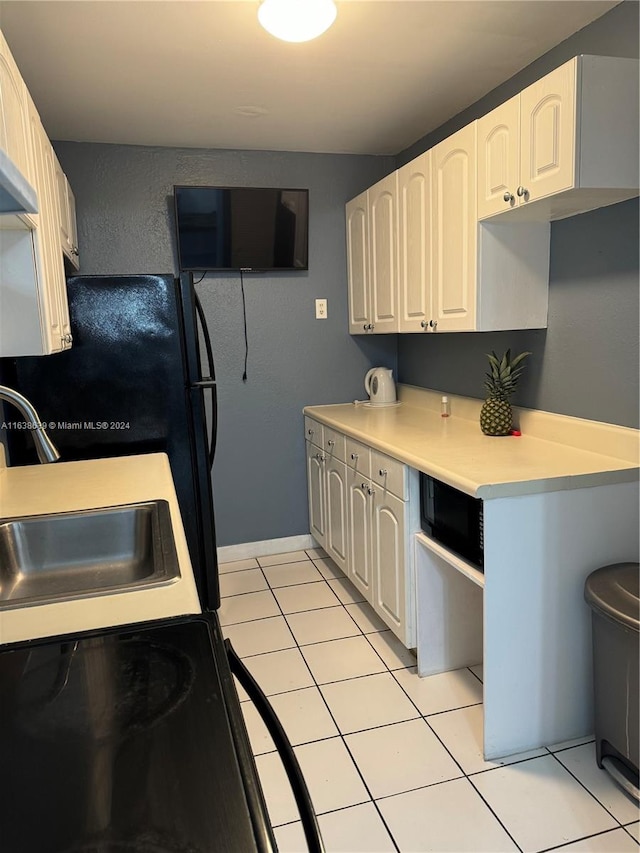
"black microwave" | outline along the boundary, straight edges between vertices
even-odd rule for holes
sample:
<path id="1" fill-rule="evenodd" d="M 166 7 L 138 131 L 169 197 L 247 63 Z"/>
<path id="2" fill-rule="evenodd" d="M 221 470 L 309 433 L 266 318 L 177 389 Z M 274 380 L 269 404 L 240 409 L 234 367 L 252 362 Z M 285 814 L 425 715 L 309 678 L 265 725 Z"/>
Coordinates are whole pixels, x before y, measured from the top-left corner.
<path id="1" fill-rule="evenodd" d="M 421 503 L 421 527 L 425 533 L 457 554 L 482 569 L 484 564 L 483 501 L 469 495 L 421 472 L 420 479 Z"/>

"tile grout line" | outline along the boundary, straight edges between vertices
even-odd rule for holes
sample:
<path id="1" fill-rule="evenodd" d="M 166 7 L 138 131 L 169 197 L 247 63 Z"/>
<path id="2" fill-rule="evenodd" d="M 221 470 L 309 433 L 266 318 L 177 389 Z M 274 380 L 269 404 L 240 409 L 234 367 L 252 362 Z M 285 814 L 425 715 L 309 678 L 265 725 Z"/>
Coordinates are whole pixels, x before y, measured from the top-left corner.
<path id="1" fill-rule="evenodd" d="M 377 812 L 397 852 L 400 853 L 400 849 L 376 803 L 367 784 L 362 775 L 360 769 L 354 759 L 337 722 L 323 694 L 320 686 L 317 682 L 313 673 L 310 668 L 294 635 L 293 635 L 296 642 L 296 646 L 307 667 L 308 671 L 322 701 L 336 728 L 339 737 L 348 753 L 365 790 L 369 796 L 370 800 Z M 282 614 L 289 629 L 292 633 L 290 624 L 287 619 L 287 615 L 282 610 Z M 353 805 L 361 805 L 359 804 L 354 804 L 350 806 L 345 806 L 340 809 L 333 811 L 338 811 L 353 807 Z M 339 599 L 342 606 L 349 617 L 350 615 L 346 609 L 345 604 Z M 331 588 L 326 578 L 323 577 L 326 584 Z M 360 632 L 360 627 L 352 620 Z M 383 665 L 386 667 L 385 661 L 382 661 Z M 331 813 L 330 811 L 323 814 Z M 280 607 L 279 601 L 278 606 Z"/>
<path id="2" fill-rule="evenodd" d="M 381 661 L 388 673 L 394 676 L 394 681 L 398 685 L 409 701 L 417 710 L 419 719 L 423 719 L 436 738 L 458 767 L 462 775 L 455 778 L 463 778 L 468 779 L 473 788 L 503 829 L 519 850 L 522 849 L 515 841 L 511 834 L 490 805 L 484 798 L 481 793 L 473 783 L 472 776 L 477 776 L 493 770 L 512 765 L 525 763 L 536 759 L 534 758 L 525 759 L 496 767 L 485 769 L 472 774 L 467 774 L 442 740 L 429 724 L 428 716 L 436 716 L 456 710 L 461 710 L 458 708 L 449 709 L 426 716 L 420 712 L 420 710 L 394 675 L 394 672 L 403 669 L 410 669 L 411 665 L 396 668 L 398 670 L 392 670 L 388 664 L 381 657 L 360 626 L 346 609 L 346 604 L 340 599 L 338 599 L 339 603 L 345 610 L 347 614 L 356 627 L 359 633 L 351 636 L 352 637 L 363 636 L 367 641 L 369 646 L 376 654 Z M 321 689 L 325 684 L 320 684 L 316 679 L 307 662 L 302 650 L 305 646 L 301 646 L 293 633 L 292 629 L 287 617 L 302 613 L 325 609 L 335 609 L 338 605 L 332 605 L 326 608 L 316 608 L 312 610 L 297 611 L 289 614 L 285 614 L 273 592 L 274 588 L 270 585 L 268 580 L 264 574 L 263 567 L 258 565 L 268 585 L 268 590 L 262 591 L 270 591 L 277 604 L 279 610 L 286 623 L 288 629 L 292 634 L 295 646 L 288 648 L 296 648 L 300 653 L 304 661 L 313 682 L 313 685 L 320 695 L 325 706 L 338 732 L 338 735 L 344 744 L 351 759 L 362 782 L 364 787 L 371 799 L 370 799 L 379 815 L 381 820 L 398 851 L 399 848 L 377 805 L 377 801 L 373 796 L 353 756 L 345 739 L 346 736 L 342 733 L 326 701 Z M 545 848 L 545 851 L 558 849 L 560 850 L 572 843 L 601 835 L 605 835 L 618 829 L 622 829 L 630 837 L 635 840 L 624 824 L 613 815 L 611 811 L 563 764 L 550 749 L 546 748 L 548 754 L 552 755 L 560 765 L 564 769 L 572 776 L 611 817 L 617 824 L 617 826 L 601 833 L 595 833 L 578 839 L 574 839 L 559 847 Z M 381 800 L 400 795 L 424 788 L 429 788 L 452 780 L 444 780 L 440 782 L 425 785 L 377 798 Z M 349 678 L 331 682 L 325 682 L 328 684 L 334 684 L 371 676 L 371 674 L 360 676 L 354 676 Z M 362 804 L 354 804 L 320 813 L 323 815 L 345 810 Z M 306 644 L 306 646 L 323 644 L 334 640 L 349 639 L 349 637 L 340 637 Z M 326 740 L 335 739 L 336 735 L 311 741 L 297 745 L 304 746 L 313 743 L 318 743 Z M 348 734 L 358 733 L 361 731 L 371 731 L 386 728 L 391 724 L 384 724 Z M 291 691 L 284 691 L 281 693 L 272 695 L 281 695 L 299 690 L 309 688 L 296 688 Z M 322 575 L 322 578 L 332 591 L 335 592 L 329 583 L 329 579 Z M 477 674 L 473 672 L 467 667 L 469 671 L 481 684 L 483 683 Z M 299 585 L 313 583 L 320 583 L 320 581 L 304 581 Z M 297 818 L 296 820 L 278 826 L 283 826 L 290 825 L 297 822 Z M 476 704 L 483 704 L 481 703 L 471 703 L 471 705 L 465 706 L 461 706 L 461 708 L 472 707 Z M 262 617 L 262 619 L 256 620 L 245 620 L 248 621 L 262 621 L 266 618 L 275 618 L 273 617 Z M 573 748 L 569 746 L 562 750 L 558 750 L 558 752 L 563 752 Z M 310 559 L 316 569 L 322 574 L 311 558 Z M 272 754 L 273 750 L 266 753 L 260 753 L 260 755 Z M 366 602 L 349 602 L 349 604 L 356 603 L 367 603 Z M 385 674 L 384 671 L 381 673 L 373 673 L 374 675 Z M 332 577 L 333 580 L 341 580 L 338 578 Z M 629 826 L 636 822 L 630 821 Z M 379 630 L 371 633 L 381 633 Z M 275 589 L 282 588 L 287 587 L 275 587 Z M 235 624 L 247 624 L 246 623 L 232 623 Z M 285 565 L 292 565 L 295 563 L 290 563 Z M 546 756 L 535 756 L 537 758 Z M 348 582 L 348 577 L 344 577 Z M 319 559 L 328 559 L 326 558 L 316 558 Z M 593 741 L 587 741 L 588 744 Z M 246 656 L 252 657 L 257 655 Z M 292 584 L 288 586 L 298 585 Z"/>
<path id="3" fill-rule="evenodd" d="M 581 786 L 616 822 L 618 826 L 624 829 L 624 825 L 622 823 L 603 802 L 601 802 L 595 794 L 568 768 L 559 760 L 554 753 L 550 753 L 557 763 L 577 781 Z"/>

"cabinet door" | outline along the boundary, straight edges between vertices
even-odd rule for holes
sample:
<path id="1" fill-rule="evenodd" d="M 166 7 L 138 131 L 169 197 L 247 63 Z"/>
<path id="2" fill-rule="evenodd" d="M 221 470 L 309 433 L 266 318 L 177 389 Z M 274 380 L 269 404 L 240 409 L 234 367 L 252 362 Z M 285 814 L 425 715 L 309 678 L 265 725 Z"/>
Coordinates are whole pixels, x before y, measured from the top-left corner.
<path id="1" fill-rule="evenodd" d="M 368 230 L 367 207 L 367 193 L 365 192 L 346 204 L 347 271 L 348 275 L 349 328 L 350 334 L 363 334 L 368 331 L 367 327 L 371 321 L 368 266 Z"/>
<path id="2" fill-rule="evenodd" d="M 66 255 L 73 267 L 77 270 L 79 266 L 77 244 L 75 200 L 67 178 L 57 158 L 54 153 L 54 163 L 56 179 L 58 210 L 60 226 L 60 243 L 62 252 Z"/>
<path id="3" fill-rule="evenodd" d="M 431 196 L 430 150 L 404 166 L 398 172 L 398 215 L 399 323 L 399 332 L 425 331 L 431 316 Z"/>
<path id="4" fill-rule="evenodd" d="M 476 188 L 476 123 L 474 122 L 437 145 L 432 151 L 434 204 L 433 209 L 433 277 L 434 317 L 438 330 L 461 331 L 474 329 L 476 321 L 476 255 L 477 233 Z"/>
<path id="5" fill-rule="evenodd" d="M 312 535 L 323 548 L 326 544 L 326 512 L 324 475 L 325 457 L 324 453 L 308 441 L 306 442 L 308 501 L 310 530 Z"/>
<path id="6" fill-rule="evenodd" d="M 67 197 L 69 216 L 69 221 L 71 248 L 71 252 L 70 261 L 73 267 L 78 271 L 80 265 L 79 256 L 76 207 L 75 196 L 67 180 Z"/>
<path id="7" fill-rule="evenodd" d="M 394 172 L 368 190 L 370 292 L 373 333 L 398 331 L 398 295 L 397 202 L 397 172 Z"/>
<path id="8" fill-rule="evenodd" d="M 495 109 L 477 121 L 477 144 L 478 148 L 477 179 L 478 194 L 477 201 L 479 219 L 510 209 L 518 203 L 516 192 L 520 182 L 519 172 L 520 150 L 520 99 L 518 95 Z"/>
<path id="9" fill-rule="evenodd" d="M 325 469 L 326 517 L 326 532 L 325 549 L 334 562 L 347 574 L 347 542 L 348 534 L 347 511 L 347 472 L 346 465 L 338 459 L 327 457 Z"/>
<path id="10" fill-rule="evenodd" d="M 407 570 L 405 540 L 405 503 L 381 489 L 375 487 L 373 497 L 373 528 L 372 543 L 374 590 L 373 606 L 375 610 L 406 646 L 408 640 L 408 631 L 406 609 L 406 576 Z"/>
<path id="11" fill-rule="evenodd" d="M 35 185 L 32 162 L 26 87 L 4 38 L 0 32 L 0 148 L 5 151 L 29 183 Z"/>
<path id="12" fill-rule="evenodd" d="M 351 581 L 362 593 L 370 603 L 373 599 L 373 577 L 371 555 L 372 500 L 368 493 L 371 488 L 371 482 L 366 480 L 355 470 L 349 468 L 347 485 L 348 507 L 348 576 Z"/>
<path id="13" fill-rule="evenodd" d="M 60 227 L 60 240 L 62 249 L 66 255 L 70 255 L 72 246 L 67 186 L 67 179 L 58 160 L 54 154 L 54 164 L 56 179 L 58 208 L 58 212 Z"/>
<path id="14" fill-rule="evenodd" d="M 520 204 L 573 187 L 575 183 L 576 119 L 576 60 L 574 59 L 544 77 L 539 81 L 522 91 L 520 95 L 521 129 Z"/>
<path id="15" fill-rule="evenodd" d="M 38 297 L 41 307 L 42 317 L 43 353 L 59 352 L 67 346 L 63 336 L 69 332 L 64 326 L 68 321 L 68 311 L 62 253 L 60 249 L 55 170 L 53 152 L 34 105 L 29 102 L 29 119 L 34 158 L 35 184 L 39 201 L 36 262 L 38 283 Z"/>

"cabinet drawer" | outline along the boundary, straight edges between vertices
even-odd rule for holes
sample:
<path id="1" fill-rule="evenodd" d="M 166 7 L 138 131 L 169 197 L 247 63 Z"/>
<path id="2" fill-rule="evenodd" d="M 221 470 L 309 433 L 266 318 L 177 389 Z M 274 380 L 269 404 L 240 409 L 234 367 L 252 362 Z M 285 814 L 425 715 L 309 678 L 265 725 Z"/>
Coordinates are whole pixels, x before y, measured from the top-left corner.
<path id="1" fill-rule="evenodd" d="M 371 479 L 377 484 L 403 500 L 408 499 L 408 483 L 407 466 L 397 460 L 390 457 L 375 450 L 371 450 Z"/>
<path id="2" fill-rule="evenodd" d="M 346 453 L 345 446 L 345 436 L 341 433 L 326 426 L 323 426 L 323 442 L 322 446 L 326 453 L 332 457 L 344 462 Z"/>
<path id="3" fill-rule="evenodd" d="M 347 436 L 346 441 L 346 462 L 348 466 L 367 479 L 371 478 L 371 451 L 369 447 Z"/>
<path id="4" fill-rule="evenodd" d="M 306 415 L 304 419 L 305 440 L 311 442 L 319 447 L 324 447 L 324 431 L 322 425 Z"/>

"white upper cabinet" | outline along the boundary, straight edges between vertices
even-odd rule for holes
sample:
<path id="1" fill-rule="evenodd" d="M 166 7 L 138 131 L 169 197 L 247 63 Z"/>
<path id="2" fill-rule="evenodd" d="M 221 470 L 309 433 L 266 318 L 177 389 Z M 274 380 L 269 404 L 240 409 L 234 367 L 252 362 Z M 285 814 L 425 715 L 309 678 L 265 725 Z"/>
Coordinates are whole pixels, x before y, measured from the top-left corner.
<path id="1" fill-rule="evenodd" d="M 371 318 L 368 266 L 368 234 L 367 191 L 361 194 L 347 203 L 346 208 L 347 249 L 349 318 L 349 333 L 354 334 L 367 333 Z"/>
<path id="2" fill-rule="evenodd" d="M 478 193 L 477 202 L 479 219 L 513 208 L 518 202 L 516 191 L 520 181 L 520 97 L 519 94 L 477 121 L 478 161 L 477 165 L 478 185 Z"/>
<path id="3" fill-rule="evenodd" d="M 398 332 L 398 258 L 397 173 L 394 172 L 346 204 L 348 285 L 349 291 L 349 330 L 351 334 Z"/>
<path id="4" fill-rule="evenodd" d="M 398 330 L 402 332 L 425 331 L 432 317 L 431 310 L 431 152 L 427 151 L 398 170 L 398 249 L 399 319 Z"/>
<path id="5" fill-rule="evenodd" d="M 75 270 L 79 270 L 79 252 L 77 244 L 77 233 L 75 199 L 68 180 L 58 160 L 54 155 L 57 190 L 58 211 L 60 226 L 60 241 L 62 250 L 72 266 Z"/>
<path id="6" fill-rule="evenodd" d="M 544 77 L 520 93 L 520 180 L 516 188 L 516 195 L 521 205 L 572 187 L 575 181 L 576 99 L 576 74 L 577 60 L 572 60 Z"/>
<path id="7" fill-rule="evenodd" d="M 397 239 L 398 227 L 397 216 L 398 180 L 395 171 L 369 189 L 367 195 L 369 226 L 369 265 L 372 323 L 372 330 L 378 333 L 398 331 L 398 246 Z"/>
<path id="8" fill-rule="evenodd" d="M 433 266 L 432 271 L 433 293 L 433 322 L 438 331 L 475 329 L 476 319 L 476 230 L 477 226 L 476 203 L 476 123 L 474 122 L 440 143 L 432 150 L 433 244 Z"/>
<path id="9" fill-rule="evenodd" d="M 0 216 L 0 356 L 15 356 L 50 354 L 69 348 L 72 342 L 70 329 L 64 263 L 61 245 L 65 231 L 71 245 L 76 246 L 75 227 L 75 206 L 66 185 L 62 199 L 59 193 L 61 183 L 58 163 L 37 111 L 5 41 L 0 32 L 0 146 L 37 192 L 38 213 L 15 216 Z"/>
<path id="10" fill-rule="evenodd" d="M 0 31 L 0 147 L 17 167 L 31 185 L 35 185 L 31 153 L 26 87 L 2 33 Z"/>
<path id="11" fill-rule="evenodd" d="M 35 183 L 39 200 L 39 212 L 37 216 L 36 250 L 37 291 L 33 296 L 38 301 L 42 324 L 41 335 L 41 354 L 50 354 L 70 347 L 72 342 L 70 331 L 65 272 L 59 237 L 60 225 L 57 194 L 56 159 L 50 142 L 45 132 L 34 104 L 29 97 L 29 118 L 34 157 Z M 39 354 L 28 347 L 27 351 L 13 354 Z M 23 322 L 22 317 L 15 325 L 20 326 Z"/>
<path id="12" fill-rule="evenodd" d="M 478 218 L 482 219 L 507 212 L 509 221 L 552 221 L 638 196 L 638 60 L 611 57 L 579 56 L 562 65 L 478 121 Z"/>

